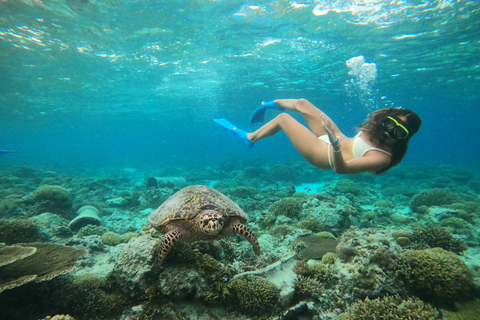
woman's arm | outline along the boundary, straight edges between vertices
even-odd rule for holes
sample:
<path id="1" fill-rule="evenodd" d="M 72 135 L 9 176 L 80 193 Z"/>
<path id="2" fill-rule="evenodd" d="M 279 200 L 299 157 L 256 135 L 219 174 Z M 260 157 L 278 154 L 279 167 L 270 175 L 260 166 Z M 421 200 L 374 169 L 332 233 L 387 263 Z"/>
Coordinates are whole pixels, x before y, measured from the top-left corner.
<path id="1" fill-rule="evenodd" d="M 332 151 L 332 162 L 335 172 L 341 174 L 354 174 L 366 172 L 375 172 L 389 165 L 391 160 L 390 156 L 378 151 L 374 151 L 372 155 L 364 156 L 360 158 L 349 160 L 351 161 L 345 161 L 341 152 L 336 153 Z"/>
<path id="2" fill-rule="evenodd" d="M 381 152 L 374 152 L 366 156 L 348 161 L 344 160 L 340 143 L 335 133 L 335 131 L 329 118 L 322 114 L 322 124 L 329 137 L 331 143 L 332 151 L 331 153 L 333 168 L 336 173 L 343 174 L 355 174 L 365 172 L 375 172 L 383 168 L 389 164 L 391 160 L 390 156 Z"/>

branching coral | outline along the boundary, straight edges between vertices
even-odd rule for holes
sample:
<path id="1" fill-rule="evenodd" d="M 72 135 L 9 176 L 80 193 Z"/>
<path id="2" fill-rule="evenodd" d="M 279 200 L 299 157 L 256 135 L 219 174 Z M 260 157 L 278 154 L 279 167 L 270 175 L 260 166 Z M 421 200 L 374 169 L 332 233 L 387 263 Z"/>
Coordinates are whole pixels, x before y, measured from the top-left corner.
<path id="1" fill-rule="evenodd" d="M 437 189 L 425 190 L 415 195 L 412 200 L 410 206 L 411 212 L 417 212 L 420 207 L 425 206 L 427 207 L 436 206 L 448 205 L 460 201 L 459 197 L 454 193 L 448 189 L 441 189 L 435 188 Z"/>
<path id="2" fill-rule="evenodd" d="M 280 290 L 271 282 L 262 278 L 252 275 L 246 275 L 248 276 L 238 277 L 231 280 L 228 284 L 228 290 L 232 293 L 233 303 L 237 305 L 243 312 L 254 315 L 270 313 L 278 301 L 280 294 Z"/>
<path id="3" fill-rule="evenodd" d="M 336 274 L 333 268 L 324 264 L 320 264 L 310 265 L 303 261 L 298 261 L 292 271 L 299 276 L 294 282 L 295 293 L 298 299 L 302 299 L 309 298 L 318 299 L 325 288 L 332 288 L 337 284 L 338 280 L 335 275 Z"/>
<path id="4" fill-rule="evenodd" d="M 460 259 L 457 255 L 439 248 L 407 251 L 401 256 L 397 273 L 402 280 L 417 294 L 421 297 L 433 300 L 443 301 L 450 300 L 457 300 L 463 295 L 468 293 L 473 283 L 473 278 L 472 273 L 464 261 Z"/>
<path id="5" fill-rule="evenodd" d="M 227 283 L 232 276 L 232 272 L 226 267 L 221 263 L 208 254 L 204 254 L 198 253 L 196 256 L 196 262 L 200 275 L 209 283 L 210 287 L 210 291 L 206 298 L 206 303 L 221 303 L 226 301 L 230 296 L 230 292 L 227 286 Z"/>
<path id="6" fill-rule="evenodd" d="M 286 216 L 292 218 L 298 218 L 303 209 L 299 201 L 294 198 L 287 198 L 275 202 L 269 207 L 268 211 L 272 213 L 277 217 L 281 215 Z"/>
<path id="7" fill-rule="evenodd" d="M 445 250 L 453 252 L 457 254 L 462 254 L 467 248 L 464 241 L 456 238 L 445 229 L 430 226 L 425 228 L 413 231 L 413 234 L 408 237 L 411 242 L 411 246 L 418 249 L 433 248 L 441 248 Z"/>
<path id="8" fill-rule="evenodd" d="M 339 315 L 337 319 L 342 320 L 358 319 L 367 320 L 383 319 L 386 320 L 398 320 L 402 319 L 417 320 L 427 320 L 442 319 L 441 313 L 435 308 L 428 304 L 416 298 L 403 299 L 397 295 L 393 296 L 388 296 L 371 300 L 367 298 L 363 301 L 356 302 L 349 307 L 346 312 Z"/>
<path id="9" fill-rule="evenodd" d="M 304 218 L 299 221 L 298 226 L 303 229 L 307 229 L 312 231 L 313 232 L 320 232 L 324 230 L 324 226 L 320 220 L 313 218 Z"/>

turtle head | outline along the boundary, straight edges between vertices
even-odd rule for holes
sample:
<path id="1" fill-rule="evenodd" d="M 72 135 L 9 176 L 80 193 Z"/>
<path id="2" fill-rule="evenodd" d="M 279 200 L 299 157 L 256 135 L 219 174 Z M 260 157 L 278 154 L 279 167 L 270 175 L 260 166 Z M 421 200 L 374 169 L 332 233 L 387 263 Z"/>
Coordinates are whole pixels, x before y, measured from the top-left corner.
<path id="1" fill-rule="evenodd" d="M 224 219 L 222 214 L 217 211 L 213 210 L 204 210 L 199 217 L 199 226 L 201 231 L 206 234 L 211 235 L 215 235 L 219 233 L 223 229 L 224 225 Z"/>

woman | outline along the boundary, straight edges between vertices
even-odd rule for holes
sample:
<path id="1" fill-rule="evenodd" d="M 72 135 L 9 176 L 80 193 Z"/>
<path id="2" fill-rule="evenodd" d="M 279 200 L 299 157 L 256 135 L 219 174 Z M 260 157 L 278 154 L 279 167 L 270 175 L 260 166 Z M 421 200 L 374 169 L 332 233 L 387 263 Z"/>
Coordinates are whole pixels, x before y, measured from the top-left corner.
<path id="1" fill-rule="evenodd" d="M 284 99 L 266 102 L 252 113 L 251 122 L 263 122 L 265 110 L 269 108 L 299 112 L 306 120 L 310 130 L 301 124 L 288 114 L 282 113 L 272 120 L 254 132 L 248 133 L 236 127 L 225 119 L 213 119 L 222 127 L 238 136 L 250 147 L 256 142 L 283 130 L 299 153 L 307 160 L 316 167 L 327 170 L 332 169 L 339 174 L 353 174 L 365 172 L 373 172 L 377 175 L 386 171 L 399 163 L 405 155 L 410 138 L 419 130 L 421 123 L 420 117 L 409 109 L 399 109 L 387 108 L 378 110 L 372 113 L 365 122 L 360 125 L 358 134 L 352 138 L 345 136 L 328 116 L 305 99 Z"/>

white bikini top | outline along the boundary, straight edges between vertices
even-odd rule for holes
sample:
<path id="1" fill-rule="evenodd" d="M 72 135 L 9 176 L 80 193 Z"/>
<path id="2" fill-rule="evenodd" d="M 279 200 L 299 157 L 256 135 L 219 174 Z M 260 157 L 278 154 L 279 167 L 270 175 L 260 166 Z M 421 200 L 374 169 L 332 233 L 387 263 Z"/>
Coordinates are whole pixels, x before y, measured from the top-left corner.
<path id="1" fill-rule="evenodd" d="M 364 156 L 363 155 L 367 152 L 371 150 L 374 150 L 382 152 L 391 156 L 391 153 L 381 149 L 373 147 L 369 145 L 360 137 L 361 133 L 360 131 L 354 138 L 353 145 L 353 154 L 355 158 L 359 158 Z"/>

